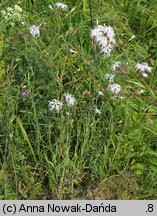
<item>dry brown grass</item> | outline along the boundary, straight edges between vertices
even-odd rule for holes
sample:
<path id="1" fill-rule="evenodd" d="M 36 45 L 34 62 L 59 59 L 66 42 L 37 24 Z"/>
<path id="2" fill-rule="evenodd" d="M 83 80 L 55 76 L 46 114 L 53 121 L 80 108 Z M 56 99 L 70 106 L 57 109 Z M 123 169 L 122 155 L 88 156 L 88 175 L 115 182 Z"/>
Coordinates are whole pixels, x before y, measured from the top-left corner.
<path id="1" fill-rule="evenodd" d="M 134 196 L 136 191 L 137 191 L 137 185 L 135 176 L 131 173 L 126 171 L 122 173 L 121 174 L 112 176 L 100 182 L 94 190 L 92 190 L 88 189 L 86 192 L 86 198 L 88 199 L 101 200 L 129 200 L 133 199 Z"/>

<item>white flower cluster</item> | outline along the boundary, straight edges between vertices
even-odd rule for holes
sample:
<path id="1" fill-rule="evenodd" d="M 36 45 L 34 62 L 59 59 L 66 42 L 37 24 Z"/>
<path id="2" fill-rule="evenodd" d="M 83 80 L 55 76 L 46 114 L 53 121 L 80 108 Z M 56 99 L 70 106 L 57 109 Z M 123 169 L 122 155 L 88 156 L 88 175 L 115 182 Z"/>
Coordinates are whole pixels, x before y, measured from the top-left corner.
<path id="1" fill-rule="evenodd" d="M 100 115 L 101 114 L 101 110 L 97 108 L 95 108 L 95 114 Z"/>
<path id="2" fill-rule="evenodd" d="M 104 78 L 110 81 L 109 82 L 109 83 L 113 83 L 115 78 L 115 75 L 111 73 L 108 73 L 104 75 Z"/>
<path id="3" fill-rule="evenodd" d="M 30 34 L 34 37 L 39 37 L 40 35 L 40 31 L 39 26 L 34 25 L 30 27 L 29 30 Z"/>
<path id="4" fill-rule="evenodd" d="M 56 2 L 56 7 L 64 11 L 68 11 L 68 5 L 58 2 L 57 4 Z"/>
<path id="5" fill-rule="evenodd" d="M 73 97 L 74 96 L 68 93 L 67 93 L 63 95 L 65 101 L 68 106 L 72 106 L 76 103 L 76 99 Z"/>
<path id="6" fill-rule="evenodd" d="M 112 71 L 115 71 L 120 68 L 121 64 L 121 62 L 120 61 L 116 61 L 112 66 Z"/>
<path id="7" fill-rule="evenodd" d="M 114 83 L 115 76 L 116 75 L 112 73 L 108 73 L 104 75 L 104 78 L 110 81 L 108 82 L 110 83 Z M 121 63 L 120 61 L 116 61 L 112 66 L 113 67 L 111 67 L 113 72 L 115 72 L 119 67 L 120 69 Z"/>
<path id="8" fill-rule="evenodd" d="M 48 105 L 51 112 L 52 111 L 56 111 L 58 114 L 61 109 L 62 109 L 63 105 L 63 102 L 59 101 L 60 100 L 53 99 L 51 102 L 50 100 Z M 76 100 L 73 95 L 69 94 L 70 93 L 65 93 L 64 95 L 63 93 L 64 102 L 65 102 L 67 106 L 71 106 L 75 105 L 76 101 Z"/>
<path id="9" fill-rule="evenodd" d="M 148 73 L 151 73 L 153 68 L 149 66 L 146 62 L 141 62 L 143 63 L 137 63 L 135 67 L 136 70 L 140 72 L 143 77 L 148 77 Z"/>
<path id="10" fill-rule="evenodd" d="M 100 51 L 100 53 L 106 57 L 110 56 L 111 53 L 113 49 L 115 44 L 116 44 L 116 42 L 114 38 L 115 38 L 115 34 L 113 28 L 110 26 L 106 26 L 98 25 L 93 29 L 91 31 L 90 36 L 95 42 L 99 47 Z"/>
<path id="11" fill-rule="evenodd" d="M 63 105 L 63 103 L 58 100 L 54 99 L 51 101 L 50 100 L 48 105 L 51 112 L 52 111 L 55 110 L 58 114 L 61 109 Z"/>
<path id="12" fill-rule="evenodd" d="M 109 82 L 108 88 L 110 92 L 111 92 L 116 96 L 120 93 L 121 89 L 121 86 L 120 85 L 115 83 L 114 84 L 110 84 Z"/>
<path id="13" fill-rule="evenodd" d="M 114 83 L 115 75 L 114 73 L 108 73 L 104 75 L 104 78 L 108 80 L 109 80 L 108 89 L 108 90 L 116 96 L 120 93 L 121 89 L 121 86 L 118 84 Z M 116 61 L 112 66 L 112 68 L 111 66 L 113 72 L 114 72 L 121 66 L 121 62 L 120 61 Z"/>
<path id="14" fill-rule="evenodd" d="M 22 12 L 23 12 L 21 7 L 19 5 L 15 4 L 14 7 L 14 8 L 9 7 L 5 10 L 2 10 L 1 13 L 4 18 L 6 21 L 10 21 L 10 23 L 13 27 L 14 25 L 16 20 L 17 21 L 21 21 L 22 16 Z"/>

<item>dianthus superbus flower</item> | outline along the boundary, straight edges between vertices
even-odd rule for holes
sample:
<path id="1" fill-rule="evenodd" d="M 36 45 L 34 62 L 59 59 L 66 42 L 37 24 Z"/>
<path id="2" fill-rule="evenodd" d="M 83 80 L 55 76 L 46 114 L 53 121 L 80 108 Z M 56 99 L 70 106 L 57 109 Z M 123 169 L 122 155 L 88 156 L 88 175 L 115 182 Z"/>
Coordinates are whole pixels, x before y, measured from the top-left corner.
<path id="1" fill-rule="evenodd" d="M 56 2 L 56 7 L 64 11 L 68 11 L 68 5 L 58 2 L 57 4 Z"/>
<path id="2" fill-rule="evenodd" d="M 135 65 L 135 69 L 139 72 L 140 72 L 143 77 L 148 77 L 148 74 L 146 73 L 151 73 L 153 68 L 148 65 L 148 63 L 144 62 L 140 63 L 138 63 Z"/>
<path id="3" fill-rule="evenodd" d="M 34 37 L 36 37 L 40 36 L 40 31 L 39 26 L 34 25 L 30 27 L 29 30 L 30 34 Z"/>
<path id="4" fill-rule="evenodd" d="M 119 94 L 121 90 L 121 86 L 118 84 L 114 84 L 116 83 L 112 84 L 109 84 L 108 87 L 109 91 L 113 93 L 114 95 L 118 95 Z"/>
<path id="5" fill-rule="evenodd" d="M 65 93 L 63 96 L 65 101 L 67 105 L 72 106 L 76 103 L 76 100 L 73 95 L 69 94 L 70 93 Z"/>
<path id="6" fill-rule="evenodd" d="M 30 91 L 24 91 L 23 93 L 22 91 L 22 96 L 25 97 L 29 97 L 31 93 Z"/>
<path id="7" fill-rule="evenodd" d="M 120 61 L 116 61 L 112 66 L 112 70 L 115 71 L 120 67 L 121 63 Z"/>
<path id="8" fill-rule="evenodd" d="M 104 78 L 108 80 L 109 80 L 110 83 L 113 83 L 115 78 L 115 75 L 110 73 L 108 73 L 104 75 Z"/>
<path id="9" fill-rule="evenodd" d="M 99 109 L 95 108 L 95 114 L 100 115 L 101 113 L 101 111 Z"/>
<path id="10" fill-rule="evenodd" d="M 58 114 L 61 109 L 62 109 L 63 103 L 58 100 L 54 99 L 51 101 L 50 100 L 48 105 L 51 112 L 52 111 L 56 111 Z"/>
<path id="11" fill-rule="evenodd" d="M 114 47 L 115 43 L 116 43 L 114 37 L 115 39 L 115 36 L 113 28 L 110 26 L 106 26 L 98 25 L 93 29 L 91 31 L 90 36 L 95 42 L 99 47 L 100 51 L 101 54 L 105 56 L 105 57 L 110 56 L 111 53 Z"/>

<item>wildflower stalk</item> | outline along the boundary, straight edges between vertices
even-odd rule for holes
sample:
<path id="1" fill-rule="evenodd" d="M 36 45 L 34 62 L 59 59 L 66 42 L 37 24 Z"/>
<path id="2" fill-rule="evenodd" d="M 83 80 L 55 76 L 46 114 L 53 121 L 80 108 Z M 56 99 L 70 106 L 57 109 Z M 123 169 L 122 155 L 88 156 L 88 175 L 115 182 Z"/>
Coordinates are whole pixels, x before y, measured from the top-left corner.
<path id="1" fill-rule="evenodd" d="M 90 13 L 91 27 L 92 29 L 94 27 L 93 22 L 92 8 L 91 0 L 89 0 L 89 5 Z"/>
<path id="2" fill-rule="evenodd" d="M 85 13 L 87 10 L 87 0 L 83 0 L 83 12 Z"/>
<path id="3" fill-rule="evenodd" d="M 92 30 L 94 28 L 93 19 L 92 11 L 92 7 L 91 0 L 89 0 L 89 6 L 90 14 L 91 28 Z M 94 63 L 96 61 L 95 52 L 93 52 Z"/>

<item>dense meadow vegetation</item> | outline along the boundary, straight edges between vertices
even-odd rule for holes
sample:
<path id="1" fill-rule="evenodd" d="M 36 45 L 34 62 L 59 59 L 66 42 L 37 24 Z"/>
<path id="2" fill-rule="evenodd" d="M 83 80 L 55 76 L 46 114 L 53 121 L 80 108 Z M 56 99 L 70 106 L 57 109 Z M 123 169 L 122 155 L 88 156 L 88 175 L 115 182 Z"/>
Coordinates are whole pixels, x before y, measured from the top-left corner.
<path id="1" fill-rule="evenodd" d="M 149 0 L 67 0 L 60 2 L 66 5 L 61 5 L 55 0 L 0 0 L 0 7 L 1 13 L 0 20 L 0 199 L 157 199 L 157 71 L 157 1 Z"/>

